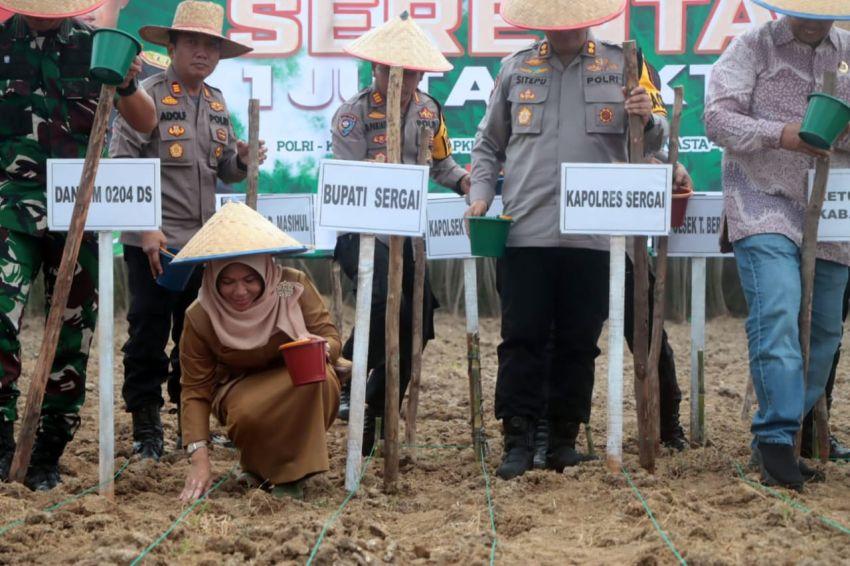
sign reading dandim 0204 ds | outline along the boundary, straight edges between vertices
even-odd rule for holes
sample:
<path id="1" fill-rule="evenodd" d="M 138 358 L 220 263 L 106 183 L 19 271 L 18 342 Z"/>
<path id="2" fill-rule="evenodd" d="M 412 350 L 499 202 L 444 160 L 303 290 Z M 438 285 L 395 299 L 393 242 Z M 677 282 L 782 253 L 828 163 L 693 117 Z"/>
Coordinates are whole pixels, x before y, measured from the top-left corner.
<path id="1" fill-rule="evenodd" d="M 319 201 L 319 227 L 344 232 L 382 234 L 421 237 L 425 231 L 425 215 L 429 170 L 427 166 L 376 163 L 334 160 L 323 160 L 320 165 L 318 193 Z"/>
<path id="2" fill-rule="evenodd" d="M 564 163 L 562 167 L 560 226 L 562 234 L 577 234 L 633 236 L 667 235 L 670 230 L 670 206 L 672 187 L 672 167 L 668 165 L 598 164 L 582 164 Z"/>

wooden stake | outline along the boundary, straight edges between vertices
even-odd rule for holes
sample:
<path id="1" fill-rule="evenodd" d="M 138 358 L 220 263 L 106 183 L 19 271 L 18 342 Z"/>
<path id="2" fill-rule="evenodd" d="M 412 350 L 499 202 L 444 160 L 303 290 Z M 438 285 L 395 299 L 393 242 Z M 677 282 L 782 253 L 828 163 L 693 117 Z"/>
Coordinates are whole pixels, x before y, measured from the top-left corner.
<path id="1" fill-rule="evenodd" d="M 259 132 L 260 128 L 259 109 L 259 99 L 249 99 L 249 150 L 247 178 L 247 187 L 246 204 L 253 209 L 257 210 L 259 169 Z"/>
<path id="2" fill-rule="evenodd" d="M 385 325 L 386 341 L 386 386 L 384 420 L 385 443 L 384 466 L 384 490 L 388 493 L 396 493 L 399 469 L 399 408 L 400 398 L 399 353 L 399 326 L 402 286 L 403 258 L 404 237 L 390 236 L 388 288 Z M 391 67 L 390 72 L 387 99 L 387 163 L 401 163 L 401 91 L 403 72 L 402 67 Z"/>
<path id="3" fill-rule="evenodd" d="M 344 305 L 341 274 L 341 266 L 335 261 L 331 261 L 331 281 L 332 287 L 331 306 L 333 321 L 341 337 L 344 333 L 344 314 L 343 316 Z"/>
<path id="4" fill-rule="evenodd" d="M 423 320 L 425 275 L 427 262 L 425 248 L 425 242 L 423 238 L 413 238 L 414 261 L 415 265 L 414 276 L 412 327 L 412 360 L 406 416 L 405 441 L 410 448 L 410 452 L 415 460 L 417 452 L 416 447 L 416 421 L 418 410 L 420 385 L 421 381 L 423 350 Z M 433 131 L 427 127 L 422 127 L 419 133 L 419 153 L 417 161 L 419 165 L 429 165 L 431 161 L 431 145 L 433 138 Z"/>
<path id="5" fill-rule="evenodd" d="M 24 480 L 31 457 L 45 390 L 55 356 L 62 324 L 75 271 L 96 176 L 115 95 L 115 87 L 104 85 L 101 90 L 87 149 L 85 162 L 59 269 L 57 275 L 38 360 L 29 389 L 16 450 L 10 470 L 9 480 L 20 482 Z"/>
<path id="6" fill-rule="evenodd" d="M 830 158 L 816 159 L 816 169 L 814 183 L 805 213 L 804 228 L 801 249 L 801 278 L 802 296 L 799 317 L 799 335 L 803 360 L 803 378 L 806 385 L 809 366 L 812 316 L 812 308 L 816 263 L 818 228 L 829 177 Z M 817 402 L 814 408 L 814 417 L 817 434 L 817 448 L 822 462 L 829 459 L 829 439 L 828 418 L 824 403 Z M 825 72 L 823 76 L 823 93 L 835 95 L 837 78 L 835 72 Z M 798 456 L 801 448 L 801 434 L 797 436 L 796 448 Z"/>

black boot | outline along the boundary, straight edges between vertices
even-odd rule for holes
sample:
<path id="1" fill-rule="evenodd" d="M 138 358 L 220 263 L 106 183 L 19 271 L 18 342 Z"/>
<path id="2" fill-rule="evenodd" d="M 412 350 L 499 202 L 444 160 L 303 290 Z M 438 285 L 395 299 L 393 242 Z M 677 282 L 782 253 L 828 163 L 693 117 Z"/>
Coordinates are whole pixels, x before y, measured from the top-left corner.
<path id="1" fill-rule="evenodd" d="M 152 459 L 158 462 L 164 452 L 163 441 L 163 429 L 160 416 L 160 409 L 158 405 L 149 405 L 132 412 L 133 428 L 133 453 L 140 455 L 142 459 Z"/>
<path id="2" fill-rule="evenodd" d="M 338 414 L 338 419 L 348 423 L 350 411 L 350 381 L 343 385 L 340 394 L 340 400 Z"/>
<path id="3" fill-rule="evenodd" d="M 365 457 L 372 454 L 376 438 L 377 419 L 380 415 L 367 404 L 365 408 L 364 419 L 363 436 L 361 454 Z M 384 438 L 383 431 L 381 429 L 381 438 Z M 381 427 L 383 430 L 383 425 Z"/>
<path id="4" fill-rule="evenodd" d="M 534 469 L 546 469 L 546 456 L 549 444 L 548 440 L 549 438 L 548 419 L 540 419 L 537 423 L 534 435 L 534 452 L 533 465 Z"/>
<path id="5" fill-rule="evenodd" d="M 830 451 L 829 459 L 838 460 L 850 460 L 850 449 L 843 445 L 841 443 L 834 435 L 830 435 L 829 441 Z"/>
<path id="6" fill-rule="evenodd" d="M 564 468 L 575 466 L 584 460 L 583 456 L 576 451 L 575 444 L 580 428 L 580 423 L 552 417 L 549 421 L 549 448 L 547 452 L 546 467 L 559 473 L 563 472 Z"/>
<path id="7" fill-rule="evenodd" d="M 7 481 L 10 468 L 14 455 L 16 449 L 16 445 L 14 435 L 14 423 L 10 421 L 0 421 L 0 481 Z"/>
<path id="8" fill-rule="evenodd" d="M 683 429 L 680 423 L 680 417 L 679 412 L 680 400 L 675 400 L 667 407 L 661 407 L 661 420 L 660 437 L 663 445 L 677 451 L 683 451 L 689 446 Z"/>
<path id="9" fill-rule="evenodd" d="M 530 419 L 517 416 L 503 419 L 504 451 L 502 461 L 496 473 L 502 480 L 509 480 L 519 476 L 532 469 L 534 453 L 534 437 L 535 423 Z"/>
<path id="10" fill-rule="evenodd" d="M 40 429 L 37 434 L 31 459 L 24 482 L 25 486 L 34 491 L 49 491 L 58 485 L 61 481 L 58 464 L 67 442 L 67 438 L 55 432 L 50 432 Z"/>
<path id="11" fill-rule="evenodd" d="M 794 446 L 783 444 L 773 444 L 758 442 L 758 449 L 760 458 L 762 482 L 766 485 L 776 485 L 801 492 L 804 481 L 795 452 Z"/>

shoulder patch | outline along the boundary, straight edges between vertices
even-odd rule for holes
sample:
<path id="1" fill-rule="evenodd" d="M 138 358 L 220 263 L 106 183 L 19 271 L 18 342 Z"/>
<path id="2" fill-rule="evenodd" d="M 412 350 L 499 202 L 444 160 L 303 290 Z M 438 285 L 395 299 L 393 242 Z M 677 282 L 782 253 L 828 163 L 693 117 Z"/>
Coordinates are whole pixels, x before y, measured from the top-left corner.
<path id="1" fill-rule="evenodd" d="M 179 101 L 171 95 L 167 95 L 161 99 L 162 104 L 164 104 L 170 106 L 175 106 L 179 104 Z"/>
<path id="2" fill-rule="evenodd" d="M 347 137 L 353 131 L 356 126 L 358 122 L 358 118 L 353 114 L 347 113 L 340 116 L 338 122 L 337 127 L 339 134 L 343 137 Z"/>

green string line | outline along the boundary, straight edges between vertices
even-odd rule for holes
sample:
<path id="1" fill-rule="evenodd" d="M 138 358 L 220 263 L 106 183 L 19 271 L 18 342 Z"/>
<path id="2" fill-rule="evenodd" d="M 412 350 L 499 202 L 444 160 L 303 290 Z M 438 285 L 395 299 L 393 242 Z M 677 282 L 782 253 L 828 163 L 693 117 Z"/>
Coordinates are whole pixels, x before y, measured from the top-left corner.
<path id="1" fill-rule="evenodd" d="M 626 468 L 622 467 L 622 472 L 633 492 L 639 500 L 657 532 L 670 550 L 682 565 L 687 565 L 687 561 L 683 558 L 665 531 L 661 527 L 655 517 L 646 500 L 640 491 L 634 483 Z"/>
<path id="2" fill-rule="evenodd" d="M 419 444 L 413 445 L 407 444 L 403 444 L 401 448 L 411 449 L 409 448 L 420 449 L 437 449 L 435 450 L 444 449 L 464 449 L 469 448 L 473 445 L 469 444 Z"/>
<path id="3" fill-rule="evenodd" d="M 51 506 L 44 508 L 43 512 L 51 513 L 67 505 L 76 501 L 94 491 L 98 490 L 102 487 L 114 482 L 120 477 L 127 468 L 131 461 L 128 459 L 118 471 L 114 474 L 112 478 L 86 489 L 78 494 Z M 12 529 L 25 523 L 25 520 L 20 519 L 11 522 L 0 528 L 0 537 Z"/>
<path id="4" fill-rule="evenodd" d="M 495 515 L 490 480 L 486 467 L 486 460 L 483 447 L 482 447 L 480 455 L 480 460 L 482 471 L 485 481 L 485 490 L 489 514 L 492 539 L 490 555 L 490 566 L 494 566 L 495 562 L 496 551 L 498 544 L 498 538 L 496 528 Z"/>
<path id="5" fill-rule="evenodd" d="M 814 516 L 820 522 L 846 535 L 850 535 L 850 529 L 844 525 L 834 520 L 816 513 L 805 505 L 788 497 L 780 492 L 758 482 L 753 481 L 746 477 L 740 465 L 736 461 L 734 464 L 740 479 L 749 485 L 769 494 L 782 501 L 790 507 L 806 514 Z"/>
<path id="6" fill-rule="evenodd" d="M 237 469 L 238 465 L 234 465 L 229 472 L 199 498 L 190 506 L 180 514 L 167 530 L 162 533 L 159 537 L 139 554 L 130 564 L 130 566 L 136 566 L 154 549 L 167 539 L 167 538 L 187 516 L 191 513 L 226 481 L 232 476 L 233 472 Z"/>
<path id="7" fill-rule="evenodd" d="M 315 558 L 320 547 L 323 542 L 328 531 L 342 513 L 350 501 L 357 493 L 357 489 L 349 493 L 337 509 L 325 523 L 319 536 L 312 549 L 305 566 L 310 566 Z M 360 474 L 357 481 L 358 488 L 376 451 L 377 443 L 375 443 L 370 454 L 362 464 Z"/>

